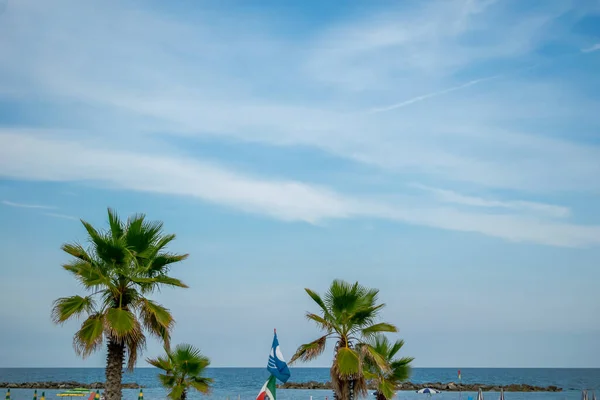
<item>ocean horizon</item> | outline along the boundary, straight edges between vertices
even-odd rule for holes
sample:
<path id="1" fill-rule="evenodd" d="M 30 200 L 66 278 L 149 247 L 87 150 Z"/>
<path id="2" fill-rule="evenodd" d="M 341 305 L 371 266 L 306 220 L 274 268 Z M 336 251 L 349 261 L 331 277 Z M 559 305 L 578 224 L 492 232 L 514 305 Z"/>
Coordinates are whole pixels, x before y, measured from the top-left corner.
<path id="1" fill-rule="evenodd" d="M 462 375 L 461 383 L 470 384 L 475 383 L 492 385 L 527 384 L 538 386 L 547 386 L 554 385 L 562 388 L 563 392 L 510 392 L 505 394 L 506 400 L 535 400 L 539 399 L 558 400 L 571 400 L 580 399 L 582 389 L 600 391 L 600 368 L 460 368 Z M 209 398 L 214 399 L 254 399 L 269 374 L 264 367 L 213 367 L 207 369 L 207 375 L 215 380 L 212 393 L 207 397 L 195 392 L 190 393 L 189 399 Z M 0 382 L 15 383 L 41 381 L 75 381 L 83 383 L 104 382 L 104 368 L 79 368 L 75 367 L 55 368 L 22 368 L 0 368 Z M 144 386 L 144 400 L 165 399 L 167 393 L 161 386 L 157 378 L 159 370 L 153 367 L 141 367 L 135 369 L 133 373 L 124 372 L 123 383 L 137 383 Z M 410 379 L 412 383 L 458 382 L 457 373 L 458 368 L 424 368 L 414 368 Z M 277 400 L 310 400 L 311 396 L 315 400 L 333 399 L 331 390 L 277 389 Z M 329 367 L 293 367 L 290 382 L 306 382 L 310 381 L 325 382 L 329 380 Z M 439 400 L 476 398 L 476 392 L 443 392 L 434 396 Z M 33 389 L 11 389 L 11 400 L 32 400 Z M 422 399 L 424 395 L 406 391 L 399 391 L 395 399 Z M 124 389 L 122 398 L 132 400 L 137 399 L 138 389 Z M 57 390 L 46 390 L 46 399 L 56 398 Z M 497 399 L 499 393 L 485 392 L 483 397 Z"/>

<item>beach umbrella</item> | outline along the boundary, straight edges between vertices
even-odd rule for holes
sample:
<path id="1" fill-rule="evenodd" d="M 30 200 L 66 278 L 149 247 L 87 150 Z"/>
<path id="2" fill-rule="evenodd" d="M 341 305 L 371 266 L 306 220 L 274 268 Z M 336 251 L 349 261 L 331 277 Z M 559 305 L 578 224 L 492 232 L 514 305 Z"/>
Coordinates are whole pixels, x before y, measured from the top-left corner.
<path id="1" fill-rule="evenodd" d="M 483 393 L 481 388 L 479 388 L 478 393 L 477 400 L 484 400 L 484 398 Z"/>
<path id="2" fill-rule="evenodd" d="M 97 391 L 99 392 L 96 392 L 95 396 L 95 400 L 100 400 L 100 390 Z"/>
<path id="3" fill-rule="evenodd" d="M 419 390 L 418 389 L 417 393 L 426 394 L 434 394 L 439 393 L 441 392 L 437 390 L 432 388 L 424 388 Z"/>
<path id="4" fill-rule="evenodd" d="M 502 387 L 500 390 L 500 396 L 499 400 L 505 400 L 504 395 L 504 391 Z"/>
<path id="5" fill-rule="evenodd" d="M 582 390 L 582 400 L 588 400 L 588 395 L 587 390 L 583 389 L 585 390 Z"/>
<path id="6" fill-rule="evenodd" d="M 7 389 L 6 397 L 5 398 L 6 400 L 10 400 L 10 389 Z"/>
<path id="7" fill-rule="evenodd" d="M 41 400 L 45 400 L 45 392 L 42 392 L 40 399 Z"/>
<path id="8" fill-rule="evenodd" d="M 143 391 L 141 388 L 138 396 L 138 400 L 143 400 Z"/>
<path id="9" fill-rule="evenodd" d="M 597 400 L 596 397 L 595 391 L 591 392 L 593 393 L 592 396 L 592 400 Z"/>
<path id="10" fill-rule="evenodd" d="M 33 400 L 37 400 L 37 390 L 34 390 Z"/>

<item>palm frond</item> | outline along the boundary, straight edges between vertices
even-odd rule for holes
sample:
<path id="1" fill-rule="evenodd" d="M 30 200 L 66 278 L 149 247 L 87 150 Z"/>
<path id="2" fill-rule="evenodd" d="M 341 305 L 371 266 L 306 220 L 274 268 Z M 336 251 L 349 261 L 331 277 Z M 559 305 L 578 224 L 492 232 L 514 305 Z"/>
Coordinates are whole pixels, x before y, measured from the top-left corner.
<path id="1" fill-rule="evenodd" d="M 123 224 L 116 211 L 108 207 L 108 218 L 110 231 L 113 238 L 117 239 L 122 237 L 124 233 Z"/>
<path id="2" fill-rule="evenodd" d="M 321 337 L 310 343 L 299 346 L 296 352 L 290 361 L 290 365 L 294 363 L 296 360 L 300 360 L 306 362 L 314 359 L 323 353 L 326 347 L 326 342 L 328 335 L 326 335 Z"/>
<path id="3" fill-rule="evenodd" d="M 395 382 L 394 382 L 387 380 L 383 380 L 381 381 L 380 381 L 377 387 L 378 392 L 380 392 L 385 398 L 389 400 L 393 398 L 395 394 L 396 385 Z"/>
<path id="4" fill-rule="evenodd" d="M 306 316 L 307 319 L 312 321 L 316 323 L 319 327 L 320 328 L 328 333 L 330 333 L 334 331 L 335 330 L 335 326 L 324 318 L 318 315 L 311 313 L 307 313 Z"/>
<path id="5" fill-rule="evenodd" d="M 211 384 L 213 383 L 213 379 L 209 378 L 207 378 L 193 377 L 190 382 L 190 386 L 192 387 L 201 393 L 205 394 L 209 394 L 211 391 Z"/>
<path id="6" fill-rule="evenodd" d="M 321 297 L 315 292 L 310 289 L 306 288 L 304 289 L 307 293 L 313 300 L 321 309 L 324 314 L 325 317 L 331 317 L 328 309 Z"/>
<path id="7" fill-rule="evenodd" d="M 372 325 L 365 328 L 361 330 L 361 332 L 364 337 L 368 337 L 375 334 L 383 332 L 396 332 L 398 331 L 397 327 L 391 324 L 387 323 L 379 323 Z"/>
<path id="8" fill-rule="evenodd" d="M 110 336 L 121 342 L 128 336 L 138 336 L 142 334 L 134 314 L 128 310 L 117 308 L 109 308 L 106 313 L 105 320 L 105 327 Z"/>
<path id="9" fill-rule="evenodd" d="M 79 282 L 87 289 L 95 288 L 105 286 L 111 286 L 111 282 L 109 278 L 103 274 L 102 269 L 97 267 L 96 265 L 89 262 L 75 259 L 71 261 L 71 262 L 63 265 L 63 269 L 64 269 L 72 273 Z"/>
<path id="10" fill-rule="evenodd" d="M 167 388 L 172 387 L 176 385 L 176 378 L 172 373 L 169 373 L 165 374 L 159 374 L 158 376 L 160 381 L 163 386 Z"/>
<path id="11" fill-rule="evenodd" d="M 185 388 L 182 384 L 176 384 L 172 386 L 171 385 L 171 390 L 169 394 L 168 395 L 169 398 L 173 400 L 180 400 L 182 396 L 186 389 Z"/>
<path id="12" fill-rule="evenodd" d="M 104 329 L 104 315 L 100 313 L 96 313 L 89 316 L 83 323 L 80 329 L 75 334 L 73 340 L 73 345 L 76 353 L 85 358 L 95 351 L 99 349 L 102 344 Z"/>
<path id="13" fill-rule="evenodd" d="M 140 327 L 137 323 L 137 327 L 134 334 L 127 335 L 123 340 L 125 344 L 127 351 L 128 358 L 127 363 L 127 370 L 131 372 L 133 371 L 138 359 L 139 355 L 146 347 L 146 339 Z"/>
<path id="14" fill-rule="evenodd" d="M 147 268 L 148 273 L 151 277 L 161 273 L 164 273 L 168 266 L 175 263 L 180 262 L 188 258 L 189 254 L 160 253 L 151 258 L 150 257 L 151 261 Z"/>
<path id="15" fill-rule="evenodd" d="M 157 338 L 162 339 L 166 346 L 169 347 L 170 343 L 170 334 L 175 322 L 169 310 L 161 305 L 146 298 L 141 297 L 137 305 L 136 305 L 139 310 L 141 321 L 145 329 Z"/>
<path id="16" fill-rule="evenodd" d="M 146 362 L 155 367 L 163 370 L 166 372 L 171 372 L 173 368 L 172 364 L 169 358 L 164 356 L 160 356 L 154 359 L 150 358 L 146 358 Z"/>
<path id="17" fill-rule="evenodd" d="M 63 297 L 54 301 L 51 315 L 54 323 L 61 324 L 73 317 L 79 317 L 85 313 L 93 313 L 95 308 L 95 303 L 91 296 L 84 297 L 76 295 L 77 296 Z"/>
<path id="18" fill-rule="evenodd" d="M 393 345 L 389 346 L 389 350 L 387 352 L 388 356 L 390 359 L 394 357 L 401 350 L 405 343 L 404 340 L 399 339 L 401 340 L 396 340 Z M 385 336 L 383 337 L 387 339 Z"/>
<path id="19" fill-rule="evenodd" d="M 354 376 L 358 375 L 361 369 L 361 362 L 359 354 L 353 349 L 346 347 L 340 347 L 337 352 L 335 362 L 340 375 L 342 378 Z"/>
<path id="20" fill-rule="evenodd" d="M 73 244 L 63 244 L 61 247 L 62 250 L 68 254 L 80 260 L 88 263 L 92 263 L 93 259 L 91 255 L 84 249 L 82 245 L 77 243 Z"/>

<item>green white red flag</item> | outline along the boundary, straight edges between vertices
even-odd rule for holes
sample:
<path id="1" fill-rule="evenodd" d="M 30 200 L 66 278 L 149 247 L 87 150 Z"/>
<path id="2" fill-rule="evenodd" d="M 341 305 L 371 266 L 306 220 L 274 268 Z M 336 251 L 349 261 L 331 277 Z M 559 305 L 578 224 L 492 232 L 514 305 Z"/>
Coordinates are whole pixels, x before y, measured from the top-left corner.
<path id="1" fill-rule="evenodd" d="M 276 400 L 276 377 L 272 374 L 267 381 L 263 386 L 260 391 L 256 399 L 257 400 Z"/>

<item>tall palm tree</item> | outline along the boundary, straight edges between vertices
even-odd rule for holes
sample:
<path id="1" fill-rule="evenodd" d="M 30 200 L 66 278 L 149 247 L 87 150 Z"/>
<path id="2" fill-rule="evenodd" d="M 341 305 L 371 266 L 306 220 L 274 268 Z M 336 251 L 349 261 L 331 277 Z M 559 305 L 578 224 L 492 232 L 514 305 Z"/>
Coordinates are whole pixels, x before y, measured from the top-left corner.
<path id="1" fill-rule="evenodd" d="M 364 360 L 369 359 L 383 370 L 389 369 L 385 361 L 367 342 L 370 337 L 381 332 L 396 332 L 397 328 L 390 324 L 377 321 L 380 312 L 386 304 L 377 304 L 378 290 L 364 287 L 357 282 L 353 284 L 340 280 L 334 280 L 323 298 L 310 289 L 304 289 L 319 307 L 319 314 L 308 312 L 305 317 L 317 324 L 325 334 L 314 341 L 300 346 L 290 362 L 298 360 L 307 361 L 314 359 L 324 352 L 328 338 L 335 341 L 334 358 L 330 372 L 335 397 L 339 400 L 352 400 L 355 393 L 359 395 L 367 395 L 367 388 L 363 368 Z"/>
<path id="2" fill-rule="evenodd" d="M 74 350 L 84 358 L 101 348 L 105 340 L 107 344 L 106 387 L 105 395 L 107 400 L 121 400 L 121 384 L 125 354 L 128 358 L 127 369 L 132 370 L 146 342 L 144 331 L 160 339 L 168 347 L 174 320 L 168 309 L 146 297 L 161 286 L 187 287 L 183 282 L 167 275 L 171 265 L 187 258 L 188 254 L 176 254 L 166 251 L 167 245 L 175 239 L 175 235 L 162 233 L 162 222 L 149 222 L 142 214 L 133 215 L 124 223 L 113 210 L 108 209 L 109 230 L 98 230 L 85 221 L 81 221 L 87 232 L 90 245 L 86 250 L 80 243 L 64 244 L 61 249 L 72 257 L 72 261 L 62 266 L 78 280 L 89 294 L 59 298 L 53 302 L 52 316 L 54 323 L 61 324 L 73 318 L 86 317 L 73 339 Z"/>
<path id="3" fill-rule="evenodd" d="M 163 386 L 170 390 L 168 397 L 174 400 L 186 400 L 188 391 L 191 387 L 204 394 L 209 394 L 213 379 L 202 376 L 205 370 L 210 364 L 210 360 L 201 354 L 200 350 L 189 344 L 180 344 L 173 350 L 166 349 L 166 355 L 153 359 L 147 359 L 148 363 L 164 371 L 164 374 L 159 374 L 159 378 Z"/>
<path id="4" fill-rule="evenodd" d="M 385 369 L 380 368 L 377 364 L 372 362 L 371 359 L 366 359 L 366 368 L 365 375 L 368 380 L 374 382 L 377 388 L 376 391 L 377 400 L 391 400 L 394 396 L 396 387 L 401 382 L 407 380 L 410 376 L 411 370 L 410 363 L 415 359 L 412 357 L 395 358 L 397 354 L 402 348 L 404 344 L 404 340 L 397 340 L 393 343 L 384 335 L 378 334 L 368 340 L 368 344 L 376 354 L 378 354 L 385 362 L 389 368 Z"/>

